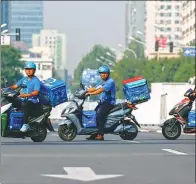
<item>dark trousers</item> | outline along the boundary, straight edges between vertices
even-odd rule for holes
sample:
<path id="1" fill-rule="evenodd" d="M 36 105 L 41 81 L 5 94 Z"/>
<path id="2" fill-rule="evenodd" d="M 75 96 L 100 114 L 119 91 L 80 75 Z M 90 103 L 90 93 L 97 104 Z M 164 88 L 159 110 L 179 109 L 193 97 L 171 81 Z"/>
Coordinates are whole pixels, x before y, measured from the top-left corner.
<path id="1" fill-rule="evenodd" d="M 37 108 L 38 104 L 36 104 L 30 101 L 24 100 L 26 101 L 22 101 L 20 98 L 16 98 L 12 103 L 13 107 L 20 109 L 24 114 L 24 124 L 28 124 L 29 115 L 30 116 L 32 111 L 33 111 Z"/>
<path id="2" fill-rule="evenodd" d="M 99 134 L 102 134 L 103 136 L 104 132 L 104 120 L 107 116 L 109 112 L 113 107 L 115 106 L 106 102 L 104 102 L 99 104 L 98 104 L 96 108 L 95 109 L 96 113 L 97 111 L 96 118 L 96 119 L 99 131 Z"/>

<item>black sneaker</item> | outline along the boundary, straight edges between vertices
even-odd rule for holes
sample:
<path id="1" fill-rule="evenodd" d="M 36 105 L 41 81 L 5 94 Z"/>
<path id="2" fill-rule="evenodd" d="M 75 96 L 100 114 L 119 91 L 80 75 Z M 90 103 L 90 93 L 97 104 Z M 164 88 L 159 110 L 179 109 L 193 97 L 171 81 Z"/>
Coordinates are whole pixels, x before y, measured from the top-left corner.
<path id="1" fill-rule="evenodd" d="M 87 140 L 95 140 L 95 139 L 97 136 L 97 134 L 94 134 L 90 135 L 90 136 L 85 139 Z"/>

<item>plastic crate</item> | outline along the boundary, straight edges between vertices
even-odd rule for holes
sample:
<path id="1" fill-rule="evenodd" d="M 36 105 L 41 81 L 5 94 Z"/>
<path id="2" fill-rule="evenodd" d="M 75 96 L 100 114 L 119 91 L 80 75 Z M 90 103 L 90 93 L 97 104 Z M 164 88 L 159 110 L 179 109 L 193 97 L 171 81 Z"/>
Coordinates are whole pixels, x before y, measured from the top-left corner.
<path id="1" fill-rule="evenodd" d="M 133 81 L 135 82 L 126 83 L 123 88 L 123 91 L 126 99 L 132 103 L 137 104 L 145 102 L 149 100 L 150 99 L 150 95 L 146 79 L 140 79 L 142 80 Z"/>
<path id="2" fill-rule="evenodd" d="M 196 127 L 196 115 L 195 110 L 193 110 L 189 112 L 188 117 L 188 127 Z"/>
<path id="3" fill-rule="evenodd" d="M 8 126 L 9 124 L 9 129 L 12 130 L 19 130 L 21 129 L 23 124 L 23 120 L 24 114 L 22 112 L 18 112 L 12 111 L 10 114 L 9 118 L 9 122 Z"/>
<path id="4" fill-rule="evenodd" d="M 97 126 L 96 119 L 96 111 L 90 110 L 88 111 L 83 111 L 84 116 L 83 114 L 82 117 L 82 122 L 84 127 L 87 128 L 95 128 Z M 85 117 L 86 116 L 88 117 Z"/>
<path id="5" fill-rule="evenodd" d="M 142 76 L 138 76 L 133 78 L 132 78 L 124 80 L 123 80 L 122 84 L 125 85 L 125 84 L 137 81 L 143 79 L 143 77 Z"/>
<path id="6" fill-rule="evenodd" d="M 49 79 L 41 81 L 41 86 L 39 94 L 39 99 L 41 104 L 48 105 L 52 105 L 50 106 L 54 107 L 58 105 L 67 101 L 67 95 L 65 82 L 61 81 L 62 80 L 57 80 L 53 78 L 49 78 Z"/>

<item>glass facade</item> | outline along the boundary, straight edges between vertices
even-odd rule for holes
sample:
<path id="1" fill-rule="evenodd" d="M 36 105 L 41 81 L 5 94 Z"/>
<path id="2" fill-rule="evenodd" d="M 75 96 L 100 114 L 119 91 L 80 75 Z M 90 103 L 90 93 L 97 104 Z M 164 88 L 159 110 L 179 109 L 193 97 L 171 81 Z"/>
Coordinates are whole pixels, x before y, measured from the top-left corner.
<path id="1" fill-rule="evenodd" d="M 9 28 L 9 1 L 1 1 L 1 24 L 7 24 L 7 26 L 2 28 L 1 30 L 3 31 L 4 30 Z"/>
<path id="2" fill-rule="evenodd" d="M 11 7 L 10 12 L 10 22 L 11 32 L 13 32 L 14 33 L 16 28 L 20 28 L 21 37 L 21 41 L 24 41 L 30 48 L 32 45 L 32 35 L 35 34 L 39 34 L 41 29 L 43 29 L 43 1 L 11 1 L 10 4 Z M 13 37 L 13 40 L 15 40 L 15 37 Z"/>

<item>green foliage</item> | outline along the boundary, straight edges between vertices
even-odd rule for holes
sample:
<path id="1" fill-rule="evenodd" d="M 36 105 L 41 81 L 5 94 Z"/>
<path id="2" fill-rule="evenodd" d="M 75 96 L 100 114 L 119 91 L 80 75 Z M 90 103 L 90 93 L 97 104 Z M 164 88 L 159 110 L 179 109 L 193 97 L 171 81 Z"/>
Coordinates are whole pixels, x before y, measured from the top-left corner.
<path id="1" fill-rule="evenodd" d="M 12 84 L 19 80 L 22 76 L 22 73 L 21 75 L 20 71 L 24 66 L 23 62 L 21 61 L 20 60 L 21 56 L 20 53 L 21 52 L 16 49 L 10 46 L 1 46 L 1 79 L 2 77 L 6 78 L 9 84 Z M 1 80 L 1 84 L 3 84 L 2 82 Z"/>
<path id="2" fill-rule="evenodd" d="M 101 46 L 102 45 L 95 45 L 90 52 L 85 55 L 82 59 L 80 63 L 78 65 L 74 73 L 74 77 L 72 89 L 73 93 L 79 85 L 79 83 L 80 83 L 83 70 L 88 68 L 93 69 L 98 69 L 102 64 L 96 61 L 96 59 L 100 59 L 101 60 L 105 63 L 107 64 L 109 63 L 99 58 L 102 56 L 107 59 L 111 60 L 111 61 L 115 62 L 115 58 L 107 55 L 106 53 L 108 52 L 112 55 L 115 56 L 115 55 L 109 48 Z"/>
<path id="3" fill-rule="evenodd" d="M 160 58 L 159 60 L 155 59 L 147 60 L 144 56 L 144 46 L 133 41 L 132 41 L 129 48 L 136 52 L 137 56 L 136 60 L 133 53 L 127 50 L 124 53 L 129 57 L 123 57 L 123 59 L 117 62 L 115 66 L 110 69 L 115 71 L 111 73 L 111 77 L 116 81 L 117 98 L 124 98 L 122 81 L 126 79 L 131 78 L 137 76 L 142 76 L 147 79 L 149 87 L 151 89 L 151 83 L 158 82 L 188 82 L 189 78 L 195 76 L 195 69 L 196 71 L 195 62 L 195 57 L 184 57 L 181 52 L 179 58 Z M 105 48 L 100 45 L 95 45 L 89 54 L 83 57 L 76 70 L 75 69 L 74 79 L 73 83 L 77 84 L 72 88 L 73 93 L 75 90 L 77 86 L 78 88 L 80 82 L 83 69 L 89 68 L 96 69 L 102 64 L 98 62 L 97 63 L 96 58 L 100 58 L 100 56 L 104 56 L 104 57 L 114 61 L 115 59 L 105 54 L 109 52 L 114 55 L 109 49 L 110 48 Z"/>

